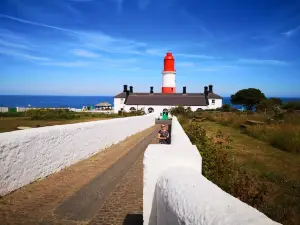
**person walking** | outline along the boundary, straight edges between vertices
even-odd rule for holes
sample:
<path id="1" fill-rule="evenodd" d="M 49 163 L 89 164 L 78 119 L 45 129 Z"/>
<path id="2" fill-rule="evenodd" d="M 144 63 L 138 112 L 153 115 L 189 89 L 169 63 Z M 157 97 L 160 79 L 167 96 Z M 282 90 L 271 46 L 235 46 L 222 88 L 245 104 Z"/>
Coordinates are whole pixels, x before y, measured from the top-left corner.
<path id="1" fill-rule="evenodd" d="M 158 133 L 157 136 L 158 140 L 159 138 L 159 143 L 162 144 L 168 144 L 169 134 L 169 133 L 166 128 L 166 126 L 167 125 L 163 124 L 162 123 L 161 128 Z"/>

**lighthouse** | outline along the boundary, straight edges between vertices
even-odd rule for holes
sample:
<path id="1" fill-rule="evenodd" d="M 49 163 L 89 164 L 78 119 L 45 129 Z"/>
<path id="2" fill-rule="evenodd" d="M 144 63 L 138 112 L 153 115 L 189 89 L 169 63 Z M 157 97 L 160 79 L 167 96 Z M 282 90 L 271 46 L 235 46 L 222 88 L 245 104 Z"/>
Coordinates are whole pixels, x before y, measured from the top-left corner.
<path id="1" fill-rule="evenodd" d="M 162 93 L 165 94 L 176 93 L 176 89 L 175 76 L 176 73 L 175 68 L 175 61 L 173 56 L 171 52 L 169 50 L 166 55 L 164 59 L 164 68 L 162 73 L 163 77 Z"/>

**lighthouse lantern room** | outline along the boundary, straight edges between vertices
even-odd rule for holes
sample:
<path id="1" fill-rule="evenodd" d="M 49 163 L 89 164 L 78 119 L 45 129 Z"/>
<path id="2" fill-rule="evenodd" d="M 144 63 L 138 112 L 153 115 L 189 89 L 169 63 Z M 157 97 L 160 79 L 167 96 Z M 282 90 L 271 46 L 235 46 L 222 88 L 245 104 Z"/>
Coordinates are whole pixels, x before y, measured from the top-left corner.
<path id="1" fill-rule="evenodd" d="M 171 52 L 169 50 L 166 55 L 164 59 L 164 69 L 162 73 L 163 77 L 162 93 L 167 94 L 172 93 L 176 93 L 176 88 L 175 77 L 176 73 L 175 66 L 175 61 L 173 56 Z"/>

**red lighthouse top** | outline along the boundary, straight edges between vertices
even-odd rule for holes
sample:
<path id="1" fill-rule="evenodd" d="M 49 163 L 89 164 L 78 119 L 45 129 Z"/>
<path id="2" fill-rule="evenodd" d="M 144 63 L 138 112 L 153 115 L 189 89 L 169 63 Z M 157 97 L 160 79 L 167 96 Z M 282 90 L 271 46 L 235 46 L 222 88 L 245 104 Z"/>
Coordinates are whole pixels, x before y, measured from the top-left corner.
<path id="1" fill-rule="evenodd" d="M 168 52 L 167 53 L 164 59 L 164 71 L 175 71 L 175 60 L 171 52 L 170 51 Z"/>

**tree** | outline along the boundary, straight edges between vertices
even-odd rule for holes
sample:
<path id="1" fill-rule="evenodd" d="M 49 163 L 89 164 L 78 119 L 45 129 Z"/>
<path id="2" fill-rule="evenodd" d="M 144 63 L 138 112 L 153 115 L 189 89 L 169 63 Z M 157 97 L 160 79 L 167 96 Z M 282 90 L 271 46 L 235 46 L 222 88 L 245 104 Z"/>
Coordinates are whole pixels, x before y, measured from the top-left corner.
<path id="1" fill-rule="evenodd" d="M 271 98 L 263 100 L 258 104 L 257 103 L 256 109 L 259 110 L 273 110 L 275 106 L 281 106 L 282 104 L 282 100 L 279 98 Z"/>
<path id="2" fill-rule="evenodd" d="M 252 110 L 254 106 L 255 106 L 261 102 L 262 101 L 266 99 L 265 95 L 258 89 L 252 88 L 247 88 L 249 89 L 244 89 L 240 90 L 236 93 L 233 95 L 231 95 L 231 103 L 234 104 L 239 104 L 245 106 L 247 110 Z"/>
<path id="3" fill-rule="evenodd" d="M 231 108 L 230 104 L 223 104 L 221 108 L 221 111 L 225 112 L 229 112 L 231 109 Z"/>

